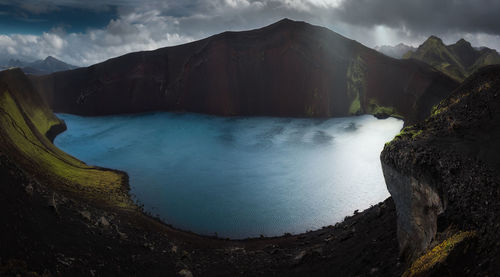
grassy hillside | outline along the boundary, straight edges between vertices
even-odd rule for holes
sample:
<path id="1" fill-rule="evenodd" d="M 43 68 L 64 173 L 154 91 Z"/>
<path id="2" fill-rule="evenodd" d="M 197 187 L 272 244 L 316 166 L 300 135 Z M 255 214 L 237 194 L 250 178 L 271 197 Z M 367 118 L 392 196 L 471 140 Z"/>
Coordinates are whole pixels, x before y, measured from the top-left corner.
<path id="1" fill-rule="evenodd" d="M 41 98 L 33 89 L 29 81 L 19 68 L 0 72 L 0 151 L 8 155 L 38 179 L 43 180 L 49 180 L 54 188 L 72 193 L 77 193 L 86 198 L 108 204 L 126 207 L 130 205 L 126 190 L 127 177 L 125 174 L 90 166 L 63 152 L 52 144 L 47 135 L 53 135 L 51 130 L 64 128 L 64 123 L 54 116 L 52 112 Z"/>
<path id="2" fill-rule="evenodd" d="M 483 48 L 480 50 L 473 48 L 470 43 L 462 39 L 451 45 L 445 45 L 439 37 L 431 36 L 421 45 L 414 51 L 410 51 L 402 57 L 405 59 L 416 59 L 427 63 L 456 80 L 460 82 L 480 68 L 487 65 L 500 64 L 500 56 L 495 50 L 487 48 Z"/>

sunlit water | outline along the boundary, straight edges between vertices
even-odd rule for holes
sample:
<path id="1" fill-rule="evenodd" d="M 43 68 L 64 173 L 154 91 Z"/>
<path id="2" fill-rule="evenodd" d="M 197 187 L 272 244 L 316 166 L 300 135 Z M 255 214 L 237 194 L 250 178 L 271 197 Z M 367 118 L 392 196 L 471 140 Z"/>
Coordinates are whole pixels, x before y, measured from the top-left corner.
<path id="1" fill-rule="evenodd" d="M 56 138 L 55 145 L 89 164 L 123 170 L 130 175 L 131 193 L 151 212 L 176 227 L 204 234 L 235 238 L 280 235 L 286 232 L 297 233 L 315 229 L 338 222 L 357 209 L 362 210 L 389 197 L 383 177 L 379 157 L 385 142 L 391 140 L 401 129 L 403 122 L 393 118 L 379 120 L 371 116 L 363 116 L 322 120 L 310 119 L 251 117 L 226 118 L 194 114 L 156 113 L 136 115 L 100 117 L 82 117 L 64 114 L 58 116 L 67 122 L 68 130 Z"/>

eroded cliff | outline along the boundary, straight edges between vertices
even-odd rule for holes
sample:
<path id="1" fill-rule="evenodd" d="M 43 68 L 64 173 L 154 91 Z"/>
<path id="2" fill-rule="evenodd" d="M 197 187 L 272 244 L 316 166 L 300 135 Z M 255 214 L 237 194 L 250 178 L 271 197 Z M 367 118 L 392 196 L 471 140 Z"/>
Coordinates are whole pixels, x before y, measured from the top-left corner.
<path id="1" fill-rule="evenodd" d="M 382 165 L 388 188 L 395 202 L 398 215 L 398 239 L 402 253 L 410 260 L 414 260 L 422 254 L 428 258 L 422 267 L 422 258 L 418 259 L 420 267 L 431 272 L 425 274 L 451 274 L 451 272 L 473 275 L 498 272 L 499 259 L 500 255 L 498 247 L 500 221 L 498 215 L 500 190 L 498 173 L 500 169 L 499 145 L 500 137 L 500 66 L 490 66 L 482 69 L 466 80 L 461 86 L 434 108 L 432 116 L 424 121 L 406 128 L 391 142 L 386 145 L 381 155 Z M 432 248 L 441 243 L 445 243 L 456 234 L 463 238 L 461 250 L 452 255 L 453 251 L 440 252 Z M 445 258 L 431 255 L 444 255 Z M 419 271 L 414 269 L 412 274 Z"/>

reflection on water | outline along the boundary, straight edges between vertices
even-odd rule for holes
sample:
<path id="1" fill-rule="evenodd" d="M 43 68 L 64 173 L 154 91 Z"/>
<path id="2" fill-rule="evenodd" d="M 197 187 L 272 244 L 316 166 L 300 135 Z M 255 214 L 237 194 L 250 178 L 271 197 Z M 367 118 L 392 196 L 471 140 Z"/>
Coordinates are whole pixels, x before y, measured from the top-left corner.
<path id="1" fill-rule="evenodd" d="M 378 120 L 372 116 L 326 119 L 296 119 L 288 118 L 240 117 L 227 118 L 192 114 L 155 113 L 151 114 L 101 117 L 82 117 L 62 114 L 58 115 L 67 122 L 68 130 L 56 138 L 55 144 L 67 152 L 90 164 L 125 170 L 130 176 L 131 193 L 150 211 L 176 227 L 204 234 L 217 234 L 224 237 L 240 238 L 263 235 L 281 235 L 286 232 L 297 233 L 336 223 L 357 209 L 364 209 L 388 197 L 380 165 L 379 156 L 385 142 L 398 133 L 403 124 L 400 120 L 392 119 Z"/>

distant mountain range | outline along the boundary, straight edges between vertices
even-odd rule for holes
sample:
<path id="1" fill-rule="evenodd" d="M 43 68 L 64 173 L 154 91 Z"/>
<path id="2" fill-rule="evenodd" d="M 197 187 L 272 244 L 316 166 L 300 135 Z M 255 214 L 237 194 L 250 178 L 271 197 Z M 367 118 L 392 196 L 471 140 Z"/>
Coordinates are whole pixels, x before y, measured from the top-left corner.
<path id="1" fill-rule="evenodd" d="M 454 44 L 449 45 L 445 45 L 441 39 L 432 35 L 421 45 L 414 51 L 410 51 L 403 56 L 404 59 L 416 59 L 427 63 L 458 81 L 462 81 L 467 77 L 483 66 L 495 64 L 500 64 L 500 55 L 496 50 L 485 47 L 477 48 L 472 47 L 468 41 L 461 39 Z"/>
<path id="2" fill-rule="evenodd" d="M 77 68 L 77 67 L 66 63 L 59 60 L 51 56 L 49 56 L 42 60 L 37 60 L 33 62 L 28 62 L 22 61 L 18 59 L 10 59 L 5 65 L 0 65 L 0 69 L 6 69 L 10 68 L 17 67 L 21 68 L 23 72 L 27 74 L 38 75 L 42 75 L 49 74 L 55 72 L 69 70 Z"/>
<path id="3" fill-rule="evenodd" d="M 397 44 L 399 45 L 394 46 L 384 45 L 380 46 L 376 46 L 374 49 L 381 53 L 382 53 L 390 57 L 396 58 L 399 59 L 403 57 L 404 55 L 410 51 L 414 51 L 417 49 L 413 47 L 402 43 Z"/>

